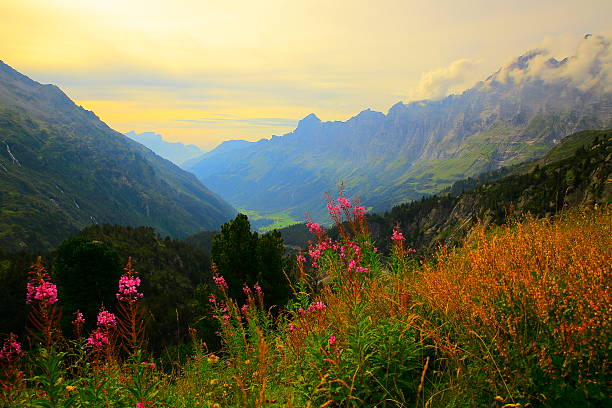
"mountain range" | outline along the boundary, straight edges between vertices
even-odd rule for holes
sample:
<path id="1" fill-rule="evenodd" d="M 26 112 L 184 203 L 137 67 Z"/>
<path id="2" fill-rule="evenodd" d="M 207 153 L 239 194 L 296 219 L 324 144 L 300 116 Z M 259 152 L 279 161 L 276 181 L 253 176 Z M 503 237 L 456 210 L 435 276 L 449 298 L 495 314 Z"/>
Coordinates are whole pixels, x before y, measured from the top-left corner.
<path id="1" fill-rule="evenodd" d="M 549 217 L 576 208 L 600 205 L 604 208 L 612 202 L 612 129 L 581 131 L 566 137 L 543 157 L 503 168 L 458 181 L 438 194 L 398 205 L 386 212 L 367 214 L 369 230 L 377 246 L 386 254 L 390 249 L 391 243 L 389 239 L 394 228 L 400 228 L 406 239 L 406 244 L 422 253 L 434 253 L 441 245 L 449 247 L 459 245 L 476 223 L 487 226 L 498 225 L 522 219 L 527 215 L 535 217 Z M 303 222 L 280 230 L 286 246 L 294 250 L 304 250 L 313 237 Z M 187 238 L 188 242 L 209 252 L 213 233 L 199 233 Z M 329 235 L 338 236 L 337 230 L 332 228 Z"/>
<path id="2" fill-rule="evenodd" d="M 381 211 L 403 202 L 439 192 L 458 180 L 541 156 L 567 135 L 585 129 L 609 128 L 612 124 L 612 80 L 609 39 L 593 36 L 583 39 L 574 56 L 558 60 L 544 50 L 531 51 L 515 59 L 484 80 L 459 95 L 452 95 L 437 101 L 426 100 L 394 104 L 386 114 L 367 109 L 347 121 L 322 122 L 314 113 L 304 117 L 293 132 L 252 143 L 233 141 L 230 149 L 226 143 L 186 165 L 203 183 L 237 207 L 263 212 L 286 212 L 300 221 L 307 212 L 317 221 L 325 220 L 325 192 L 335 195 L 341 183 L 349 196 L 360 199 L 369 210 Z"/>
<path id="3" fill-rule="evenodd" d="M 201 157 L 204 153 L 200 148 L 192 144 L 188 145 L 178 142 L 169 142 L 164 140 L 162 136 L 154 132 L 148 132 L 136 133 L 135 131 L 131 131 L 124 134 L 133 140 L 134 140 L 147 147 L 160 156 L 171 161 L 177 165 L 182 167 L 184 163 L 194 158 Z"/>
<path id="4" fill-rule="evenodd" d="M 35 251 L 53 248 L 64 239 L 89 225 L 108 223 L 113 224 L 155 227 L 161 234 L 180 237 L 202 230 L 215 229 L 235 215 L 235 210 L 221 198 L 210 191 L 191 174 L 162 158 L 146 147 L 111 129 L 92 112 L 76 105 L 57 86 L 37 83 L 0 61 L 0 246 L 6 251 Z"/>

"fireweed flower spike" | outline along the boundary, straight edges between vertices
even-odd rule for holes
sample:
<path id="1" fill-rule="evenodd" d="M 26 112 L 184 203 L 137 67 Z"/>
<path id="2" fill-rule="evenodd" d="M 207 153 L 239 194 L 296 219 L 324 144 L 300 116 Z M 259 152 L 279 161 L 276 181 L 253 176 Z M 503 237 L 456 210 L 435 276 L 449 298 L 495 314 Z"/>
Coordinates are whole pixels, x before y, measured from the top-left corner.
<path id="1" fill-rule="evenodd" d="M 97 317 L 97 324 L 100 328 L 100 326 L 105 327 L 116 327 L 117 323 L 117 320 L 115 315 L 103 309 L 99 312 L 99 313 Z"/>
<path id="2" fill-rule="evenodd" d="M 74 329 L 74 333 L 76 338 L 81 338 L 82 336 L 83 330 L 83 326 L 85 322 L 85 320 L 82 313 L 81 312 L 77 310 L 76 314 L 75 312 L 76 318 L 71 322 L 72 324 Z"/>
<path id="3" fill-rule="evenodd" d="M 144 328 L 143 319 L 144 311 L 139 301 L 144 295 L 138 289 L 141 283 L 138 273 L 132 266 L 132 260 L 130 256 L 126 265 L 124 268 L 125 274 L 120 277 L 118 284 L 118 291 L 116 296 L 119 301 L 118 312 L 119 317 L 118 322 L 118 332 L 122 340 L 122 345 L 125 351 L 132 353 L 137 351 L 140 347 L 144 338 Z"/>
<path id="4" fill-rule="evenodd" d="M 10 363 L 18 359 L 23 356 L 23 352 L 20 344 L 17 340 L 17 335 L 11 333 L 5 341 L 0 351 L 0 362 L 5 363 L 7 362 Z"/>
<path id="5" fill-rule="evenodd" d="M 137 276 L 137 272 L 133 269 L 132 264 L 131 257 L 130 257 L 126 266 L 124 269 L 127 273 L 121 276 L 118 284 L 118 291 L 116 295 L 117 299 L 121 301 L 125 301 L 130 303 L 134 303 L 143 297 L 142 293 L 138 292 L 138 288 L 141 282 L 140 278 Z"/>
<path id="6" fill-rule="evenodd" d="M 405 239 L 402 233 L 396 228 L 395 229 L 394 227 L 393 232 L 391 239 L 395 242 L 400 241 L 404 241 Z"/>
<path id="7" fill-rule="evenodd" d="M 47 348 L 51 346 L 53 342 L 60 334 L 59 325 L 60 311 L 56 304 L 58 301 L 58 291 L 56 285 L 52 283 L 51 278 L 44 267 L 41 262 L 41 257 L 38 257 L 36 263 L 32 265 L 26 289 L 26 304 L 32 305 L 29 315 L 29 319 L 35 329 L 34 332 L 41 333 L 41 339 Z"/>
<path id="8" fill-rule="evenodd" d="M 225 280 L 222 276 L 218 275 L 216 275 L 212 277 L 217 287 L 221 290 L 228 289 L 228 286 Z"/>

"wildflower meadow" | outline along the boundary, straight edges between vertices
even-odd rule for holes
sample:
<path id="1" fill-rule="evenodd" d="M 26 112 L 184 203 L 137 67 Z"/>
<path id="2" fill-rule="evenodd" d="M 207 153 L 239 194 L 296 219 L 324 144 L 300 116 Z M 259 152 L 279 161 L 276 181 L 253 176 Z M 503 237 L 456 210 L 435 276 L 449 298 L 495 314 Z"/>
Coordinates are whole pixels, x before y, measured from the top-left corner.
<path id="1" fill-rule="evenodd" d="M 434 257 L 424 258 L 407 244 L 408 240 L 399 226 L 393 230 L 389 253 L 377 250 L 370 236 L 364 206 L 341 195 L 328 201 L 328 209 L 338 234 L 335 240 L 319 223 L 306 222 L 313 238 L 305 252 L 296 255 L 297 272 L 287 277 L 293 293 L 286 305 L 268 305 L 262 285 L 242 283 L 242 295 L 232 297 L 223 271 L 213 264 L 213 280 L 206 300 L 211 327 L 219 340 L 219 346 L 205 344 L 202 333 L 190 327 L 184 361 L 168 364 L 147 348 L 146 314 L 138 269 L 129 258 L 117 285 L 115 303 L 100 305 L 97 316 L 87 316 L 78 310 L 71 318 L 72 334 L 61 330 L 62 294 L 39 258 L 24 285 L 24 305 L 29 312 L 27 339 L 7 333 L 0 348 L 0 397 L 5 407 L 560 407 L 602 407 L 609 403 L 611 377 L 609 363 L 612 316 L 611 302 L 612 216 L 609 208 L 571 210 L 547 219 L 528 218 L 491 229 L 478 224 L 459 248 L 440 248 Z"/>

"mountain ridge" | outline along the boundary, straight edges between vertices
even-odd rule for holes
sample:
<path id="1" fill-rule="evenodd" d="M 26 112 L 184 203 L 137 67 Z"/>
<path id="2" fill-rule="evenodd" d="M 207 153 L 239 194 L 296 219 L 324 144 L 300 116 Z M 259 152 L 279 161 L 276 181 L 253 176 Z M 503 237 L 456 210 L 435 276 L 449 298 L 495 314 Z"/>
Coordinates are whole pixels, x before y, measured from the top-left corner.
<path id="1" fill-rule="evenodd" d="M 394 104 L 387 113 L 365 110 L 346 121 L 321 122 L 313 113 L 302 119 L 294 131 L 271 139 L 264 139 L 236 151 L 213 151 L 188 167 L 202 181 L 237 207 L 258 211 L 288 211 L 298 219 L 307 211 L 316 221 L 327 221 L 325 206 L 321 202 L 325 192 L 334 194 L 341 183 L 350 195 L 358 197 L 378 211 L 385 210 L 398 203 L 435 193 L 463 178 L 541 156 L 565 136 L 581 130 L 612 127 L 612 93 L 609 89 L 610 72 L 598 68 L 598 61 L 590 61 L 595 74 L 583 78 L 571 69 L 577 57 L 571 57 L 555 63 L 542 62 L 548 57 L 544 51 L 525 53 L 460 95 L 452 95 L 437 101 L 417 101 Z M 609 43 L 599 38 L 582 40 L 582 47 L 599 47 L 601 52 L 609 54 Z"/>
<path id="2" fill-rule="evenodd" d="M 182 168 L 185 162 L 202 156 L 205 152 L 195 145 L 191 144 L 186 145 L 180 142 L 170 142 L 163 139 L 162 135 L 152 132 L 146 132 L 138 133 L 132 130 L 124 134 L 128 137 L 147 147 L 160 156 L 172 162 Z"/>
<path id="3" fill-rule="evenodd" d="M 99 223 L 154 226 L 160 233 L 179 238 L 198 230 L 216 228 L 235 214 L 235 209 L 209 190 L 191 174 L 157 155 L 149 149 L 110 128 L 93 113 L 78 106 L 56 86 L 41 84 L 16 71 L 4 63 L 0 63 L 0 193 L 0 243 L 7 251 L 51 249 L 68 236 L 89 225 Z"/>

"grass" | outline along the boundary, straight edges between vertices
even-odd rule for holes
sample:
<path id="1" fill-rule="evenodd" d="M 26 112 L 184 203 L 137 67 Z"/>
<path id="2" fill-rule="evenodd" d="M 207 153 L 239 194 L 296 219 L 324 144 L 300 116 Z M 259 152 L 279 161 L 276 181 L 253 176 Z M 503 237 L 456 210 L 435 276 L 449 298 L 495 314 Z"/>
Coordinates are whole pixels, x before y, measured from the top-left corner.
<path id="1" fill-rule="evenodd" d="M 338 224 L 341 236 L 336 242 L 310 224 L 316 238 L 305 257 L 298 257 L 298 278 L 293 282 L 294 296 L 281 313 L 265 306 L 265 294 L 247 287 L 244 306 L 229 297 L 219 276 L 210 303 L 222 347 L 210 351 L 193 331 L 185 362 L 164 369 L 143 363 L 146 353 L 95 360 L 82 342 L 72 341 L 72 348 L 57 344 L 65 354 L 31 350 L 29 356 L 3 362 L 4 378 L 14 378 L 2 394 L 16 406 L 257 407 L 478 407 L 543 407 L 604 406 L 608 396 L 612 298 L 609 291 L 612 251 L 612 212 L 609 208 L 568 212 L 551 219 L 517 221 L 490 231 L 478 225 L 459 249 L 441 248 L 433 259 L 417 259 L 396 233 L 390 254 L 384 257 L 373 247 L 364 221 L 346 204 L 338 205 L 340 213 L 348 216 L 349 224 Z M 26 377 L 15 381 L 15 373 L 22 370 Z"/>
<path id="2" fill-rule="evenodd" d="M 302 222 L 292 217 L 289 211 L 282 211 L 271 213 L 262 213 L 255 210 L 250 210 L 243 208 L 238 208 L 238 212 L 247 215 L 249 218 L 257 228 L 258 232 L 264 233 L 301 223 Z"/>

